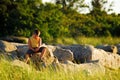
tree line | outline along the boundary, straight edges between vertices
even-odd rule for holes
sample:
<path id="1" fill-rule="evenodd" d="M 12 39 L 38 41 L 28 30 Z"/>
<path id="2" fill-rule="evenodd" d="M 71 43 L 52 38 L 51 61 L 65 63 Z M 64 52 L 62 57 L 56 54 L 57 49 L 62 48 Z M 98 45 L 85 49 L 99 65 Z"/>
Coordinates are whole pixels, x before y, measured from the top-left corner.
<path id="1" fill-rule="evenodd" d="M 111 14 L 107 14 L 107 12 L 111 10 L 110 7 L 107 11 L 104 9 L 102 9 L 104 4 L 108 3 L 103 0 L 92 0 L 92 3 L 93 9 L 89 11 L 91 12 L 86 14 L 81 14 L 77 11 L 79 8 L 83 8 L 88 7 L 85 3 L 84 5 L 84 0 L 56 0 L 56 2 L 55 4 L 51 3 L 42 3 L 42 0 L 0 0 L 0 36 L 8 36 L 12 35 L 17 36 L 22 36 L 29 37 L 34 29 L 36 29 L 36 28 L 40 30 L 42 34 L 41 35 L 44 41 L 48 41 L 52 40 L 56 38 L 63 37 L 71 37 L 86 36 L 90 37 L 93 36 L 97 37 L 102 36 L 120 36 L 120 17 L 119 15 L 115 15 L 115 13 Z M 75 3 L 78 6 L 74 6 Z"/>

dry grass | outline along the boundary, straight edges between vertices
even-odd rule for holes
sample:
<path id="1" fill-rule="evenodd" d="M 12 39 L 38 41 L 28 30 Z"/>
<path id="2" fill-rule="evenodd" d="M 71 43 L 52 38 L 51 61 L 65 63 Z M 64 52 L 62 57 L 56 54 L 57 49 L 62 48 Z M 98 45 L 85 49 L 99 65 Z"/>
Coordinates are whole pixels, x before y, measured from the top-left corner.
<path id="1" fill-rule="evenodd" d="M 120 70 L 112 70 L 106 69 L 106 74 L 104 75 L 102 74 L 88 75 L 84 72 L 80 71 L 81 72 L 69 72 L 69 73 L 62 70 L 59 70 L 57 71 L 51 68 L 50 67 L 45 69 L 41 71 L 38 71 L 34 69 L 29 70 L 31 71 L 27 70 L 26 70 L 20 67 L 14 66 L 10 64 L 10 61 L 3 59 L 1 60 L 0 61 L 0 80 L 120 80 Z"/>

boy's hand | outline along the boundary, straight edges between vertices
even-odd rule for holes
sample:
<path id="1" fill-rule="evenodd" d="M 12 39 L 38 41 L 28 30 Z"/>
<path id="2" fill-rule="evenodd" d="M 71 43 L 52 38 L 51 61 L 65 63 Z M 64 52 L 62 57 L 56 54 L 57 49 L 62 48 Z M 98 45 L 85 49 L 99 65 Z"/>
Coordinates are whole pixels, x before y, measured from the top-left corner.
<path id="1" fill-rule="evenodd" d="M 35 49 L 31 48 L 31 50 L 35 52 Z"/>
<path id="2" fill-rule="evenodd" d="M 35 52 L 39 51 L 39 48 L 37 48 L 36 47 Z"/>

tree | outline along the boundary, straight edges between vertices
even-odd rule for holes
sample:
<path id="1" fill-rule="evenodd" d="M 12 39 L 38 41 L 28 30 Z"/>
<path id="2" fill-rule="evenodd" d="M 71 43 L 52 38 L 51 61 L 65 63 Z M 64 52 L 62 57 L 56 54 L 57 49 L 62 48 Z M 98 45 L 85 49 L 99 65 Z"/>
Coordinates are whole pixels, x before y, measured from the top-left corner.
<path id="1" fill-rule="evenodd" d="M 62 5 L 62 9 L 65 11 L 71 9 L 79 10 L 78 9 L 78 8 L 85 7 L 87 6 L 84 4 L 84 0 L 55 0 L 56 2 L 56 4 L 61 4 Z"/>
<path id="2" fill-rule="evenodd" d="M 15 1 L 7 0 L 0 0 L 0 27 L 1 25 L 0 32 L 1 32 L 0 36 L 3 36 L 7 34 L 11 34 L 14 30 L 15 28 L 12 24 L 14 23 L 9 23 L 9 21 L 11 14 L 10 16 L 11 11 L 12 11 L 17 8 L 17 5 L 13 2 Z M 15 13 L 15 12 L 14 11 L 14 13 Z M 10 26 L 11 25 L 13 26 Z M 9 29 L 11 30 L 8 30 Z"/>
<path id="3" fill-rule="evenodd" d="M 111 10 L 112 4 L 113 2 L 109 4 L 111 5 L 107 5 L 110 7 L 108 8 L 106 8 L 105 5 L 109 3 L 108 2 L 107 0 L 92 0 L 92 7 L 93 7 L 91 11 L 90 10 L 90 14 L 95 15 L 108 14 L 106 13 L 112 10 L 112 8 Z"/>

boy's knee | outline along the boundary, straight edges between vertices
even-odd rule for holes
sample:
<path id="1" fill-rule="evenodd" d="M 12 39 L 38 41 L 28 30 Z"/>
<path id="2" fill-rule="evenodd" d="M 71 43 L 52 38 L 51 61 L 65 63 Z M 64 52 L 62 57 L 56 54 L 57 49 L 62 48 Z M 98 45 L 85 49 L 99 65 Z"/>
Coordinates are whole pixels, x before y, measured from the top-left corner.
<path id="1" fill-rule="evenodd" d="M 48 48 L 44 47 L 43 50 L 46 50 Z"/>

